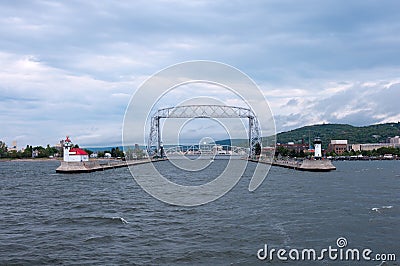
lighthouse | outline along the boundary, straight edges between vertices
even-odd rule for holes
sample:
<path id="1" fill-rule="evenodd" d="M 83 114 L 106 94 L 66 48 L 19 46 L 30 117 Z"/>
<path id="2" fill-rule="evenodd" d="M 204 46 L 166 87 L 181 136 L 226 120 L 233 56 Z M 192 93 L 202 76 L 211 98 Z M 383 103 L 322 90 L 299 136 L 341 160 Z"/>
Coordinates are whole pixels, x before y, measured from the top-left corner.
<path id="1" fill-rule="evenodd" d="M 68 135 L 64 141 L 63 150 L 64 148 L 64 153 L 63 160 L 66 162 L 84 162 L 89 160 L 89 157 L 87 152 L 82 149 L 78 148 L 74 148 L 71 146 L 73 146 L 72 142 L 69 138 L 69 136 Z"/>
<path id="2" fill-rule="evenodd" d="M 67 162 L 69 161 L 69 153 L 72 146 L 72 143 L 70 139 L 69 140 L 69 136 L 66 136 L 66 139 L 64 140 L 63 149 L 63 160 Z"/>
<path id="3" fill-rule="evenodd" d="M 322 157 L 322 142 L 320 138 L 318 137 L 314 139 L 314 158 L 317 159 L 321 159 Z"/>

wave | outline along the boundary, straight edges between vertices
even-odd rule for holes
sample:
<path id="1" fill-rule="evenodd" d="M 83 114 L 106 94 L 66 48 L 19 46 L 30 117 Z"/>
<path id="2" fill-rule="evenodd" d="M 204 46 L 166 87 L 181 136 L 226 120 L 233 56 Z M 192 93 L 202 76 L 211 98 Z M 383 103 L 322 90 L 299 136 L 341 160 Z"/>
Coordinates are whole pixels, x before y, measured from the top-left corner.
<path id="1" fill-rule="evenodd" d="M 388 205 L 388 206 L 375 207 L 370 210 L 380 213 L 385 209 L 392 209 L 393 207 L 392 205 Z"/>
<path id="2" fill-rule="evenodd" d="M 95 241 L 104 242 L 110 242 L 112 238 L 113 237 L 108 235 L 106 236 L 93 236 L 88 238 L 83 241 L 86 242 L 90 242 L 94 241 L 95 243 Z"/>
<path id="3" fill-rule="evenodd" d="M 113 220 L 117 220 L 123 223 L 124 224 L 129 224 L 129 222 L 127 222 L 124 218 L 120 217 L 112 217 Z"/>
<path id="4" fill-rule="evenodd" d="M 62 218 L 58 220 L 71 223 L 86 223 L 93 224 L 97 223 L 108 224 L 130 224 L 127 220 L 122 217 L 117 216 L 113 217 L 99 216 L 89 216 L 85 217 L 78 217 Z"/>

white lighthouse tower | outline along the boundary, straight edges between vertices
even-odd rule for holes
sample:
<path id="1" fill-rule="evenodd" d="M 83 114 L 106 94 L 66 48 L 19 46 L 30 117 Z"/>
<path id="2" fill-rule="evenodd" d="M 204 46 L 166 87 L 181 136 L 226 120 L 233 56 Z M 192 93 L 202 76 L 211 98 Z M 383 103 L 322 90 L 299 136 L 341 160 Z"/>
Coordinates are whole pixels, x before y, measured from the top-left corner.
<path id="1" fill-rule="evenodd" d="M 72 141 L 68 138 L 68 135 L 64 141 L 63 149 L 64 147 L 64 154 L 63 158 L 64 162 L 84 162 L 89 161 L 89 157 L 88 153 L 84 150 L 76 147 L 73 147 Z"/>
<path id="2" fill-rule="evenodd" d="M 322 142 L 320 138 L 318 137 L 314 139 L 314 158 L 317 159 L 321 159 L 322 157 Z"/>
<path id="3" fill-rule="evenodd" d="M 72 143 L 70 139 L 69 140 L 69 136 L 66 136 L 66 139 L 64 140 L 63 151 L 63 160 L 67 162 L 70 161 L 69 155 L 70 151 L 71 148 L 73 144 Z"/>

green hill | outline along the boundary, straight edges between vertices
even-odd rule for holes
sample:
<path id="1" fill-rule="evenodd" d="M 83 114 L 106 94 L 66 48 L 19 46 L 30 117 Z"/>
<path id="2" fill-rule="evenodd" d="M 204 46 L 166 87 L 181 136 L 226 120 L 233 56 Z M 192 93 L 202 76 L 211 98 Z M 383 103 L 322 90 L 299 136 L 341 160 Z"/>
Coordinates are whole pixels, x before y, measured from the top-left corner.
<path id="1" fill-rule="evenodd" d="M 303 139 L 306 144 L 310 138 L 312 142 L 315 137 L 320 137 L 323 143 L 325 149 L 332 139 L 339 139 L 348 140 L 349 143 L 374 143 L 387 142 L 388 138 L 400 135 L 400 123 L 387 123 L 385 124 L 379 124 L 367 126 L 357 127 L 345 124 L 324 124 L 308 126 L 303 127 L 289 131 L 280 133 L 277 134 L 277 143 L 285 143 L 290 142 L 301 143 Z"/>
<path id="2" fill-rule="evenodd" d="M 277 133 L 277 143 L 286 143 L 290 142 L 301 143 L 308 143 L 309 139 L 313 141 L 315 137 L 320 137 L 323 144 L 323 148 L 326 148 L 332 139 L 348 140 L 349 143 L 376 143 L 387 142 L 388 138 L 400 135 L 400 123 L 389 123 L 358 127 L 345 124 L 323 124 L 308 126 L 306 126 L 286 132 Z M 235 146 L 248 146 L 248 140 L 244 139 L 235 139 L 233 140 L 224 140 L 216 141 L 216 143 L 223 145 L 228 145 L 231 143 Z M 272 139 L 270 138 L 263 137 L 263 146 L 267 146 L 267 139 Z"/>

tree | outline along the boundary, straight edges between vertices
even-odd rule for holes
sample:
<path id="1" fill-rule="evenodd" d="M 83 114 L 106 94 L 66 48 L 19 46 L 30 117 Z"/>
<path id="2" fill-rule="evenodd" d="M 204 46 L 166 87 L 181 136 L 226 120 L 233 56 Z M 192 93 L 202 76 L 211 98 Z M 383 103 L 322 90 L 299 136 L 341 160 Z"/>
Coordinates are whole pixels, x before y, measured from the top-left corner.
<path id="1" fill-rule="evenodd" d="M 125 158 L 128 160 L 139 159 L 143 159 L 145 155 L 144 151 L 142 149 L 138 148 L 132 149 L 131 147 L 127 147 L 125 151 Z"/>
<path id="2" fill-rule="evenodd" d="M 8 156 L 7 155 L 7 147 L 4 142 L 0 141 L 0 158 Z"/>
<path id="3" fill-rule="evenodd" d="M 33 147 L 34 152 L 36 149 L 38 152 L 38 158 L 43 158 L 48 157 L 47 152 L 46 154 L 46 149 L 41 146 L 35 146 L 37 147 Z"/>
<path id="4" fill-rule="evenodd" d="M 135 149 L 134 152 L 135 154 L 137 159 L 143 159 L 145 155 L 144 151 L 141 149 Z"/>
<path id="5" fill-rule="evenodd" d="M 378 155 L 392 154 L 393 155 L 400 155 L 400 150 L 399 148 L 389 147 L 382 147 L 378 149 L 377 152 Z"/>
<path id="6" fill-rule="evenodd" d="M 8 157 L 13 159 L 20 158 L 21 158 L 21 153 L 14 150 L 8 152 Z"/>
<path id="7" fill-rule="evenodd" d="M 32 146 L 27 145 L 25 149 L 22 153 L 22 157 L 25 158 L 31 158 L 32 156 Z"/>
<path id="8" fill-rule="evenodd" d="M 119 147 L 115 147 L 117 148 L 112 148 L 111 152 L 111 156 L 115 158 L 122 157 L 120 158 L 124 157 L 124 155 L 123 151 L 120 150 Z"/>
<path id="9" fill-rule="evenodd" d="M 254 152 L 256 156 L 259 156 L 261 153 L 261 146 L 259 142 L 257 142 L 254 146 Z"/>
<path id="10" fill-rule="evenodd" d="M 55 152 L 53 150 L 48 143 L 45 150 L 45 153 L 46 157 L 54 156 Z"/>
<path id="11" fill-rule="evenodd" d="M 276 156 L 280 155 L 283 156 L 287 156 L 289 154 L 289 150 L 282 146 L 278 146 L 275 153 L 276 153 Z"/>
<path id="12" fill-rule="evenodd" d="M 93 151 L 86 149 L 83 150 L 87 153 L 88 153 L 89 157 L 92 153 L 93 155 Z"/>

